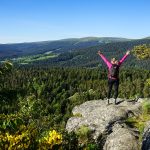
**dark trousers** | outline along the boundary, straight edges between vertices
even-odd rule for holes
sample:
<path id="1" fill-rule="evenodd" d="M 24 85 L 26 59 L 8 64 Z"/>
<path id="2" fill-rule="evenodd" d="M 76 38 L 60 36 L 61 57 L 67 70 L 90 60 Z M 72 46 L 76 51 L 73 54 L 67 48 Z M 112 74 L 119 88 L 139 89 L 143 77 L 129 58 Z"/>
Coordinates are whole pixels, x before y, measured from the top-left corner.
<path id="1" fill-rule="evenodd" d="M 109 77 L 108 82 L 108 89 L 107 98 L 109 99 L 111 97 L 111 93 L 113 85 L 114 85 L 114 98 L 117 99 L 118 95 L 119 81 L 119 79 L 110 79 Z"/>

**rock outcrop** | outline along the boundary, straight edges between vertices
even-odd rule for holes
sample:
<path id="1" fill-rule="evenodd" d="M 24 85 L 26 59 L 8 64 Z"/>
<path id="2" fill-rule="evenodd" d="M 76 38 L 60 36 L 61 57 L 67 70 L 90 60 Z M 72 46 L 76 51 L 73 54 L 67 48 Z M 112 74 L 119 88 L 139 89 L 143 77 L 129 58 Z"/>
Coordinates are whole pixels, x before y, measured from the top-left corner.
<path id="1" fill-rule="evenodd" d="M 143 135 L 142 149 L 143 150 L 150 150 L 150 122 L 149 120 L 146 124 Z"/>
<path id="2" fill-rule="evenodd" d="M 133 134 L 135 133 L 126 127 L 122 126 L 118 124 L 115 124 L 112 129 L 112 133 L 109 135 L 108 136 L 106 140 L 105 144 L 103 148 L 105 150 L 138 150 L 139 148 L 139 146 L 135 135 Z"/>
<path id="3" fill-rule="evenodd" d="M 106 150 L 138 150 L 138 145 L 136 133 L 131 129 L 124 124 L 124 120 L 131 116 L 135 116 L 139 114 L 141 109 L 141 103 L 139 102 L 120 99 L 118 99 L 118 103 L 119 104 L 115 105 L 112 98 L 111 100 L 111 104 L 107 106 L 107 101 L 103 100 L 96 100 L 88 101 L 80 105 L 75 107 L 72 111 L 72 112 L 74 116 L 69 119 L 66 125 L 66 128 L 69 132 L 78 130 L 80 127 L 84 126 L 88 126 L 91 131 L 92 131 L 93 136 L 92 136 L 95 141 L 99 140 L 100 136 L 102 140 L 103 138 L 103 149 Z"/>

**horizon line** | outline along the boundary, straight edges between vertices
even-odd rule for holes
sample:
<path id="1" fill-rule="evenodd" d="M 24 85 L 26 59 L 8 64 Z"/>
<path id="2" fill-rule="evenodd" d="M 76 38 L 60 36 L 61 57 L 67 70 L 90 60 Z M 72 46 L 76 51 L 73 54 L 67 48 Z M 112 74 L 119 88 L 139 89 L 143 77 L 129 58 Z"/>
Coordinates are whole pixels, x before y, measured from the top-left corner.
<path id="1" fill-rule="evenodd" d="M 61 41 L 62 40 L 77 39 L 92 38 L 120 38 L 130 40 L 138 40 L 143 39 L 150 38 L 150 36 L 148 36 L 141 38 L 128 38 L 124 37 L 112 36 L 101 36 L 103 37 L 97 36 L 84 36 L 86 37 L 82 36 L 84 37 L 72 37 L 64 38 L 49 40 L 43 40 L 31 41 L 27 41 L 13 42 L 8 42 L 4 43 L 6 42 L 0 43 L 0 45 L 7 44 L 18 44 L 29 43 L 33 43 L 46 42 Z"/>

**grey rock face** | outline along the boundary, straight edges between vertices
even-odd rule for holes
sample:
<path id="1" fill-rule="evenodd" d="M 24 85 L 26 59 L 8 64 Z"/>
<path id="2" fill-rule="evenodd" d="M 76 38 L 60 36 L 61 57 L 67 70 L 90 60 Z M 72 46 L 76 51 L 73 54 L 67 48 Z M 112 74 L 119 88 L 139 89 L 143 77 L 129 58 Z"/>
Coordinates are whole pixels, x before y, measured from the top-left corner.
<path id="1" fill-rule="evenodd" d="M 79 129 L 80 127 L 84 125 L 89 127 L 93 132 L 93 139 L 96 141 L 101 137 L 105 136 L 105 141 L 106 139 L 105 146 L 105 150 L 138 150 L 138 144 L 137 144 L 135 136 L 131 130 L 130 130 L 126 127 L 122 128 L 119 124 L 121 123 L 122 125 L 122 121 L 130 116 L 137 115 L 140 113 L 141 104 L 140 102 L 130 101 L 125 101 L 121 99 L 118 99 L 118 105 L 115 105 L 113 99 L 110 99 L 110 105 L 107 105 L 107 101 L 105 100 L 96 100 L 88 101 L 80 105 L 75 107 L 72 111 L 74 117 L 71 117 L 68 121 L 66 125 L 66 128 L 68 132 L 75 131 Z M 118 123 L 118 126 L 114 125 Z M 115 145 L 117 144 L 118 148 Z"/>
<path id="2" fill-rule="evenodd" d="M 118 124 L 117 124 L 113 126 L 112 133 L 109 135 L 108 136 L 106 140 L 105 144 L 103 148 L 105 150 L 138 150 L 139 148 L 139 146 L 136 138 L 135 137 L 133 132 L 129 129 Z"/>
<path id="3" fill-rule="evenodd" d="M 139 103 L 135 104 L 134 104 L 131 102 L 123 102 L 117 105 L 112 104 L 108 105 L 107 106 L 107 102 L 102 100 L 95 100 L 91 101 L 88 101 L 78 106 L 74 107 L 74 108 L 72 111 L 74 117 L 72 117 L 68 120 L 66 127 L 67 131 L 72 132 L 70 131 L 75 131 L 83 125 L 86 125 L 93 130 L 95 130 L 94 139 L 96 139 L 102 134 L 108 131 L 108 128 L 115 122 L 119 121 L 128 117 L 128 115 L 136 112 L 138 113 L 140 111 L 140 107 Z M 79 113 L 81 117 L 75 117 L 78 114 L 79 116 Z"/>
<path id="4" fill-rule="evenodd" d="M 148 121 L 144 130 L 143 136 L 142 149 L 143 150 L 150 150 L 150 121 Z"/>

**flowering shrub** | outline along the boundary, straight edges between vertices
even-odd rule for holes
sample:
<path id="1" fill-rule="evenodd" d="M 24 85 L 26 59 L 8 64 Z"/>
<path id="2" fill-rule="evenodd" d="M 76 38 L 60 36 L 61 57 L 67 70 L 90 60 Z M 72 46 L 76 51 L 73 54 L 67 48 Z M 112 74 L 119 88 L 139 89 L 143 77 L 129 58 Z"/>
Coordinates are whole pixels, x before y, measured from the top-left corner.
<path id="1" fill-rule="evenodd" d="M 24 150 L 26 149 L 49 150 L 51 149 L 56 150 L 71 149 L 76 150 L 85 148 L 90 149 L 94 148 L 96 150 L 95 145 L 94 145 L 87 140 L 87 138 L 84 142 L 84 138 L 82 138 L 78 135 L 73 132 L 69 133 L 63 130 L 60 133 L 55 130 L 49 130 L 44 134 L 47 129 L 48 126 L 42 130 L 39 127 L 36 121 L 35 120 L 25 121 L 29 118 L 26 118 L 19 114 L 11 114 L 7 115 L 3 114 L 0 114 L 0 150 Z M 83 129 L 87 129 L 86 128 L 82 128 L 82 130 L 83 134 L 86 138 L 88 130 L 83 130 Z M 44 126 L 47 122 L 47 119 L 46 122 L 42 121 Z"/>
<path id="2" fill-rule="evenodd" d="M 59 147 L 61 145 L 62 141 L 62 134 L 57 133 L 55 130 L 47 132 L 46 136 L 45 136 L 40 139 L 39 138 L 40 134 L 41 134 L 38 130 L 38 128 L 33 121 L 31 123 L 27 124 L 26 124 L 24 120 L 26 118 L 22 118 L 22 116 L 18 114 L 9 114 L 11 115 L 0 114 L 0 149 L 13 150 L 32 149 L 37 149 L 39 148 L 40 150 L 45 149 L 51 149 L 55 147 Z"/>
<path id="3" fill-rule="evenodd" d="M 1 143 L 0 141 L 0 147 L 3 149 L 13 150 L 11 149 L 15 150 L 24 149 L 28 149 L 30 144 L 30 142 L 29 133 L 27 132 L 22 133 L 18 134 L 12 135 L 7 132 L 6 134 L 2 135 L 0 135 L 0 139 Z"/>
<path id="4" fill-rule="evenodd" d="M 0 149 L 7 150 L 17 150 L 28 149 L 34 147 L 35 147 L 36 143 L 37 131 L 36 125 L 35 127 L 33 124 L 26 124 L 25 126 L 25 122 L 24 119 L 26 118 L 22 118 L 22 116 L 18 114 L 11 114 L 7 115 L 3 114 L 0 114 Z"/>
<path id="5" fill-rule="evenodd" d="M 54 130 L 53 131 L 49 131 L 48 134 L 41 139 L 39 139 L 39 150 L 43 150 L 54 149 L 57 147 L 57 149 L 61 148 L 62 140 L 62 134 L 60 134 Z"/>
<path id="6" fill-rule="evenodd" d="M 1 133 L 0 136 L 0 148 L 6 150 L 4 149 L 12 150 L 16 150 L 29 149 L 29 148 L 34 146 L 36 142 L 35 142 L 34 138 L 36 137 L 36 129 L 27 128 L 26 126 L 22 125 L 21 127 L 20 125 L 20 130 L 18 131 L 14 134 L 11 133 L 7 131 L 6 133 Z"/>

